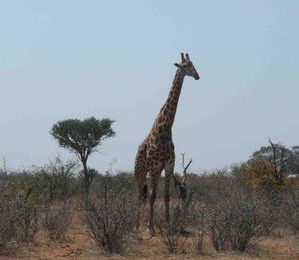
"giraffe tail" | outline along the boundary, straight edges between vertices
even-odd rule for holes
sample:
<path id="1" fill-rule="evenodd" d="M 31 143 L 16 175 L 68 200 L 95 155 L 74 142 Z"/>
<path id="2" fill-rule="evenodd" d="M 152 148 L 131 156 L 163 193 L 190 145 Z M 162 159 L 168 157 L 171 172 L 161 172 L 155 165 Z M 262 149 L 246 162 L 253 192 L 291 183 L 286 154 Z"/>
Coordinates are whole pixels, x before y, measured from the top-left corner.
<path id="1" fill-rule="evenodd" d="M 147 200 L 148 192 L 148 186 L 145 182 L 143 189 L 143 198 L 145 202 Z"/>

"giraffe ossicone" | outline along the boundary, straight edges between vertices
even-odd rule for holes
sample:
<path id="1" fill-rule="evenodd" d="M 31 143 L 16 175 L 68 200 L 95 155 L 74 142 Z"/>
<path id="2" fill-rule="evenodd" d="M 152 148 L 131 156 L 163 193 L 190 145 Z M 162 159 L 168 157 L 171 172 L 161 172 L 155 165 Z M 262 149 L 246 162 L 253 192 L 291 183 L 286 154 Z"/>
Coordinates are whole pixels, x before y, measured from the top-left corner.
<path id="1" fill-rule="evenodd" d="M 148 135 L 139 146 L 136 154 L 134 172 L 135 178 L 137 182 L 139 193 L 139 217 L 142 204 L 146 203 L 148 190 L 146 182 L 147 174 L 149 174 L 151 179 L 150 200 L 150 204 L 149 227 L 152 232 L 154 230 L 153 219 L 157 188 L 162 171 L 165 170 L 165 185 L 164 190 L 165 212 L 165 218 L 168 223 L 169 221 L 169 199 L 170 201 L 169 187 L 170 177 L 174 176 L 175 154 L 174 150 L 175 148 L 172 139 L 172 126 L 174 121 L 181 90 L 185 76 L 191 76 L 197 81 L 200 77 L 198 73 L 190 59 L 189 55 L 181 53 L 181 63 L 174 63 L 177 68 L 174 78 L 173 83 L 166 101 L 155 120 L 153 125 Z M 138 220 L 137 226 L 139 226 L 139 218 Z"/>

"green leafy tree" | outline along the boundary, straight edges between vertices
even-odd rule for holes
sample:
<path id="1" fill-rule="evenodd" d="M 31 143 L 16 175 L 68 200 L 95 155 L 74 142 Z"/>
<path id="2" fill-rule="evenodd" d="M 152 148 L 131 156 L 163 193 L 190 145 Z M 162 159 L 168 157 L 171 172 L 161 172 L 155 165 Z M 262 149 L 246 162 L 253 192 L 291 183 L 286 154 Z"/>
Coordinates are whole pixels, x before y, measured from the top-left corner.
<path id="1" fill-rule="evenodd" d="M 115 135 L 115 133 L 112 128 L 112 125 L 114 121 L 107 118 L 101 120 L 91 117 L 84 120 L 72 119 L 65 120 L 57 122 L 52 128 L 51 133 L 53 137 L 57 140 L 60 146 L 65 148 L 76 154 L 82 163 L 83 167 L 83 183 L 85 195 L 88 195 L 89 189 L 92 179 L 92 175 L 89 171 L 87 165 L 87 161 L 91 153 L 95 152 L 98 146 L 106 139 Z"/>

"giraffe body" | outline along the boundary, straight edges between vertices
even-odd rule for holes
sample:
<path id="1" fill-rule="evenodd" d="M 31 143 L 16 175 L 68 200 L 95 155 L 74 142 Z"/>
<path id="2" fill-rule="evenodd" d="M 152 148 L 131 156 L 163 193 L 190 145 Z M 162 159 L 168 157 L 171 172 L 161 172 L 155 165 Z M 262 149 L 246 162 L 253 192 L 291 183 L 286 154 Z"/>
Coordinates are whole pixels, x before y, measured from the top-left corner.
<path id="1" fill-rule="evenodd" d="M 149 173 L 151 181 L 150 206 L 150 211 L 149 228 L 153 231 L 153 225 L 154 207 L 156 196 L 157 188 L 162 171 L 165 170 L 164 196 L 165 206 L 165 215 L 166 221 L 169 221 L 169 198 L 170 200 L 169 187 L 170 177 L 173 176 L 175 161 L 175 149 L 172 137 L 172 128 L 184 79 L 186 75 L 199 79 L 199 76 L 192 63 L 189 58 L 188 54 L 186 54 L 186 59 L 182 53 L 182 64 L 175 64 L 178 68 L 175 75 L 172 86 L 167 99 L 165 103 L 162 107 L 148 135 L 139 146 L 136 157 L 135 162 L 134 174 L 138 185 L 140 206 L 146 202 L 147 190 L 146 178 L 148 173 Z"/>

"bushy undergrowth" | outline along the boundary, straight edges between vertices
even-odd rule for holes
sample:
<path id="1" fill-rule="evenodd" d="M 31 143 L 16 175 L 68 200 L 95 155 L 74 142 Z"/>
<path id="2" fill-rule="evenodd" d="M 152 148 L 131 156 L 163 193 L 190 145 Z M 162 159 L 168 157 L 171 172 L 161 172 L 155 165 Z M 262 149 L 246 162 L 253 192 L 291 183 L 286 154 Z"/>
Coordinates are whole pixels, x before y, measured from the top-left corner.
<path id="1" fill-rule="evenodd" d="M 291 229 L 293 233 L 298 234 L 299 232 L 299 189 L 295 189 L 294 187 L 290 187 L 284 194 L 284 199 L 282 205 L 282 216 L 285 220 L 285 225 Z"/>
<path id="2" fill-rule="evenodd" d="M 163 245 L 166 247 L 169 253 L 173 253 L 184 252 L 184 248 L 183 247 L 190 233 L 187 229 L 190 222 L 190 214 L 187 209 L 181 207 L 180 201 L 173 201 L 170 205 L 169 213 L 170 215 L 170 220 L 168 224 L 165 220 L 165 211 L 164 206 L 159 209 L 156 213 L 155 219 L 155 223 L 158 229 L 158 236 Z"/>
<path id="3" fill-rule="evenodd" d="M 28 199 L 20 197 L 16 199 L 15 204 L 16 211 L 15 218 L 15 223 L 16 239 L 19 241 L 32 241 L 38 229 L 38 223 L 39 209 L 38 205 L 29 199 Z"/>
<path id="4" fill-rule="evenodd" d="M 174 186 L 171 190 L 171 197 L 170 222 L 166 223 L 164 217 L 164 209 L 160 211 L 157 203 L 155 219 L 156 229 L 161 242 L 170 253 L 182 252 L 186 240 L 192 240 L 193 250 L 201 254 L 203 250 L 203 239 L 209 239 L 217 251 L 233 250 L 242 251 L 247 249 L 252 240 L 262 235 L 267 235 L 278 228 L 292 231 L 298 235 L 299 229 L 299 190 L 297 185 L 285 186 L 278 189 L 258 189 L 248 186 L 243 179 L 231 172 L 223 170 L 201 175 L 190 174 L 187 179 L 186 187 L 188 192 L 193 191 L 190 205 L 185 208 L 178 200 Z M 56 240 L 64 237 L 69 226 L 72 211 L 70 207 L 69 199 L 80 197 L 81 180 L 74 164 L 70 162 L 66 164 L 59 159 L 43 167 L 37 167 L 29 171 L 15 172 L 8 174 L 0 174 L 0 251 L 11 241 L 24 242 L 32 241 L 40 228 L 46 229 L 50 238 Z M 133 175 L 129 173 L 119 173 L 111 175 L 101 175 L 95 172 L 88 199 L 83 200 L 82 209 L 90 235 L 103 249 L 109 252 L 120 252 L 124 247 L 130 235 L 136 224 L 138 208 L 136 186 Z M 160 192 L 157 201 L 163 198 L 163 192 Z"/>
<path id="5" fill-rule="evenodd" d="M 247 247 L 252 237 L 259 235 L 262 231 L 263 227 L 263 221 L 268 221 L 267 219 L 263 218 L 261 214 L 263 209 L 261 202 L 257 199 L 255 195 L 250 192 L 245 192 L 237 188 L 231 189 L 231 193 L 227 194 L 226 197 L 218 197 L 211 206 L 208 215 L 208 233 L 216 250 L 233 249 L 233 250 L 244 251 Z"/>
<path id="6" fill-rule="evenodd" d="M 67 200 L 61 203 L 55 202 L 57 203 L 51 202 L 47 203 L 45 207 L 45 217 L 43 225 L 44 227 L 47 231 L 49 235 L 49 238 L 53 240 L 58 240 L 63 239 L 68 228 L 70 224 L 72 210 L 71 201 Z"/>
<path id="7" fill-rule="evenodd" d="M 4 249 L 6 245 L 15 234 L 15 221 L 16 209 L 14 204 L 10 201 L 9 197 L 5 194 L 1 196 L 0 205 L 0 252 Z"/>
<path id="8" fill-rule="evenodd" d="M 91 237 L 105 250 L 108 252 L 120 252 L 123 248 L 127 238 L 130 233 L 135 227 L 137 219 L 137 203 L 135 193 L 132 189 L 127 189 L 123 179 L 121 177 L 119 180 L 115 177 L 111 176 L 106 176 L 101 179 L 98 192 L 97 192 L 90 197 L 84 203 L 85 215 Z"/>
<path id="9" fill-rule="evenodd" d="M 234 178 L 222 171 L 211 175 L 201 176 L 201 189 L 197 194 L 194 203 L 197 204 L 194 211 L 198 217 L 194 219 L 202 219 L 198 224 L 199 234 L 208 234 L 212 242 L 214 247 L 217 251 L 230 250 L 244 251 L 248 246 L 252 238 L 269 234 L 274 228 L 279 226 L 280 217 L 280 210 L 279 206 L 269 199 L 264 193 L 255 191 L 244 186 Z M 199 242 L 203 240 L 199 237 Z M 196 193 L 199 188 L 195 189 Z"/>

